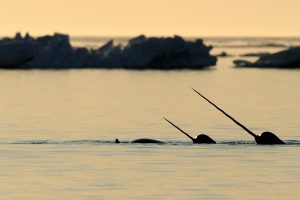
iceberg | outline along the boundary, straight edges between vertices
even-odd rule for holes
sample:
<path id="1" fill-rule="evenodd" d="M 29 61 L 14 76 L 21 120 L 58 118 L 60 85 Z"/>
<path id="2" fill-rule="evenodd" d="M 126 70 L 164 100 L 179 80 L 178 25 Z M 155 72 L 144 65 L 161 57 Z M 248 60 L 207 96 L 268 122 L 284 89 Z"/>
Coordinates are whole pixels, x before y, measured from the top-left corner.
<path id="1" fill-rule="evenodd" d="M 42 37 L 34 38 L 27 34 L 24 38 L 19 33 L 13 38 L 5 38 L 0 41 L 0 68 L 17 69 L 57 69 L 80 68 L 107 68 L 112 69 L 116 68 L 133 69 L 141 70 L 142 69 L 156 69 L 160 70 L 173 69 L 202 69 L 207 68 L 216 64 L 217 60 L 215 56 L 209 55 L 213 46 L 206 46 L 200 38 L 194 41 L 185 41 L 181 36 L 167 37 L 147 37 L 143 35 L 130 39 L 126 45 L 115 45 L 113 40 L 109 41 L 103 46 L 93 49 L 72 47 L 69 36 L 68 35 L 56 33 L 51 36 L 47 35 Z"/>
<path id="2" fill-rule="evenodd" d="M 21 66 L 21 65 L 26 63 L 33 59 L 33 50 L 31 46 L 27 41 L 25 38 L 24 42 L 20 37 L 20 34 L 16 34 L 16 35 L 15 39 L 3 38 L 5 39 L 0 40 L 0 67 L 3 68 L 8 68 L 17 66 Z"/>
<path id="3" fill-rule="evenodd" d="M 254 62 L 250 62 L 245 60 L 235 60 L 234 63 L 237 67 L 246 67 L 267 68 L 280 68 L 284 69 L 295 68 L 300 68 L 300 47 L 291 47 L 289 49 L 272 54 L 268 55 L 261 55 L 258 60 Z"/>

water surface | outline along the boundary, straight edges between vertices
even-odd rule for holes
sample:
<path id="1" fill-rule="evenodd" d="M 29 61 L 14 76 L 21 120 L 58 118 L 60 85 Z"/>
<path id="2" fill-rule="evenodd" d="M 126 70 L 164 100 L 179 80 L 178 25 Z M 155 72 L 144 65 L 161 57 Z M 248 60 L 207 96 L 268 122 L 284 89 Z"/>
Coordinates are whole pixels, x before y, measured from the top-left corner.
<path id="1" fill-rule="evenodd" d="M 203 71 L 137 71 L 115 70 L 58 70 L 0 71 L 0 184 L 0 195 L 2 199 L 162 199 L 295 199 L 299 196 L 300 160 L 300 111 L 299 100 L 300 70 L 250 69 L 234 69 L 231 61 L 237 57 L 220 58 L 216 68 Z M 266 130 L 273 131 L 289 145 L 269 146 L 255 145 L 253 138 L 238 127 L 194 93 L 190 87 L 197 89 L 258 134 Z M 194 136 L 204 132 L 220 143 L 216 145 L 192 145 L 188 138 L 166 123 L 161 117 L 166 117 Z M 249 52 L 268 51 L 276 51 L 280 49 L 267 47 L 235 48 L 222 47 L 214 50 L 215 53 L 225 50 L 235 55 Z M 130 140 L 145 137 L 167 141 L 162 145 L 129 144 Z M 120 144 L 113 144 L 115 137 L 126 143 Z"/>

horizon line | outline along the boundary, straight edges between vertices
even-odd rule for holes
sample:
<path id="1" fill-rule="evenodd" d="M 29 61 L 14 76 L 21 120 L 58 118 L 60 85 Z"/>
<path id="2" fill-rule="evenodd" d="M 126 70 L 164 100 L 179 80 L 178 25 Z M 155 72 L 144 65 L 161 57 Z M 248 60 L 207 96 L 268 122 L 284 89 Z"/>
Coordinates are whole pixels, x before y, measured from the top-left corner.
<path id="1" fill-rule="evenodd" d="M 201 35 L 182 35 L 174 33 L 175 34 L 144 34 L 142 33 L 134 35 L 109 35 L 99 34 L 101 35 L 89 34 L 86 35 L 82 34 L 83 35 L 75 34 L 71 34 L 58 31 L 55 31 L 51 33 L 43 34 L 30 34 L 30 32 L 26 32 L 17 31 L 13 36 L 4 35 L 0 35 L 0 38 L 4 38 L 7 37 L 11 38 L 15 36 L 17 33 L 21 33 L 23 37 L 26 33 L 29 33 L 30 36 L 35 37 L 40 37 L 48 35 L 52 35 L 56 33 L 63 34 L 70 36 L 70 38 L 78 38 L 82 37 L 97 38 L 107 38 L 111 37 L 116 38 L 133 38 L 141 35 L 145 35 L 147 37 L 171 37 L 176 35 L 185 38 L 300 38 L 300 35 L 296 36 L 297 35 Z"/>

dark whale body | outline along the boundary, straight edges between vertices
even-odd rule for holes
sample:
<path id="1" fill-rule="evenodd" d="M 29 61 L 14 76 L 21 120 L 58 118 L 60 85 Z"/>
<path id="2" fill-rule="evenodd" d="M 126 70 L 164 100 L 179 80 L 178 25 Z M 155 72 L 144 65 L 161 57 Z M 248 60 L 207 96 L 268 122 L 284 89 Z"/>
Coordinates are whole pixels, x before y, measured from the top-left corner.
<path id="1" fill-rule="evenodd" d="M 143 138 L 139 139 L 137 139 L 132 141 L 131 143 L 154 143 L 161 144 L 165 143 L 165 142 L 153 139 Z"/>
<path id="2" fill-rule="evenodd" d="M 153 139 L 145 138 L 139 138 L 141 139 L 137 139 L 130 142 L 131 143 L 138 143 L 145 144 L 149 143 L 158 144 L 164 144 L 165 142 Z M 119 143 L 121 142 L 117 139 L 116 138 L 115 143 Z"/>
<path id="3" fill-rule="evenodd" d="M 211 138 L 207 135 L 203 134 L 201 134 L 196 137 L 196 138 L 192 140 L 194 142 L 192 143 L 203 144 L 216 144 L 216 142 Z"/>
<path id="4" fill-rule="evenodd" d="M 255 139 L 255 140 L 257 144 L 286 144 L 281 140 L 274 134 L 270 132 L 263 132 L 261 135 L 257 136 L 256 134 Z"/>
<path id="5" fill-rule="evenodd" d="M 209 136 L 205 134 L 201 134 L 199 135 L 195 138 L 194 138 L 180 128 L 176 125 L 167 119 L 163 117 L 163 119 L 164 119 L 174 127 L 191 139 L 194 144 L 216 144 L 216 142 L 211 138 Z"/>
<path id="6" fill-rule="evenodd" d="M 258 135 L 257 135 L 250 130 L 227 113 L 203 95 L 196 90 L 192 88 L 194 91 L 209 103 L 231 120 L 243 129 L 248 133 L 254 137 L 257 144 L 265 145 L 284 144 L 286 144 L 274 134 L 270 132 L 263 132 L 262 134 Z"/>

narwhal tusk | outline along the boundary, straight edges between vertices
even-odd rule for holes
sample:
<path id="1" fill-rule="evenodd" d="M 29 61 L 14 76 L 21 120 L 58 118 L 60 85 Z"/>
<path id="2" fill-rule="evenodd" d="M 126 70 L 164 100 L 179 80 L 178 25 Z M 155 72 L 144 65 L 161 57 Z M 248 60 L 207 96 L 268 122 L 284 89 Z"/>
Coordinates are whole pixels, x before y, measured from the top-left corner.
<path id="1" fill-rule="evenodd" d="M 199 95 L 212 105 L 220 111 L 226 116 L 229 118 L 238 125 L 251 135 L 255 138 L 258 137 L 258 136 L 251 131 L 235 119 L 231 116 L 228 114 L 223 110 L 216 105 L 200 93 L 196 90 L 192 88 L 191 89 L 193 90 Z"/>
<path id="2" fill-rule="evenodd" d="M 168 122 L 173 126 L 179 130 L 181 132 L 191 139 L 192 141 L 196 140 L 187 133 L 177 126 L 167 119 L 163 117 L 163 119 L 164 119 Z"/>

